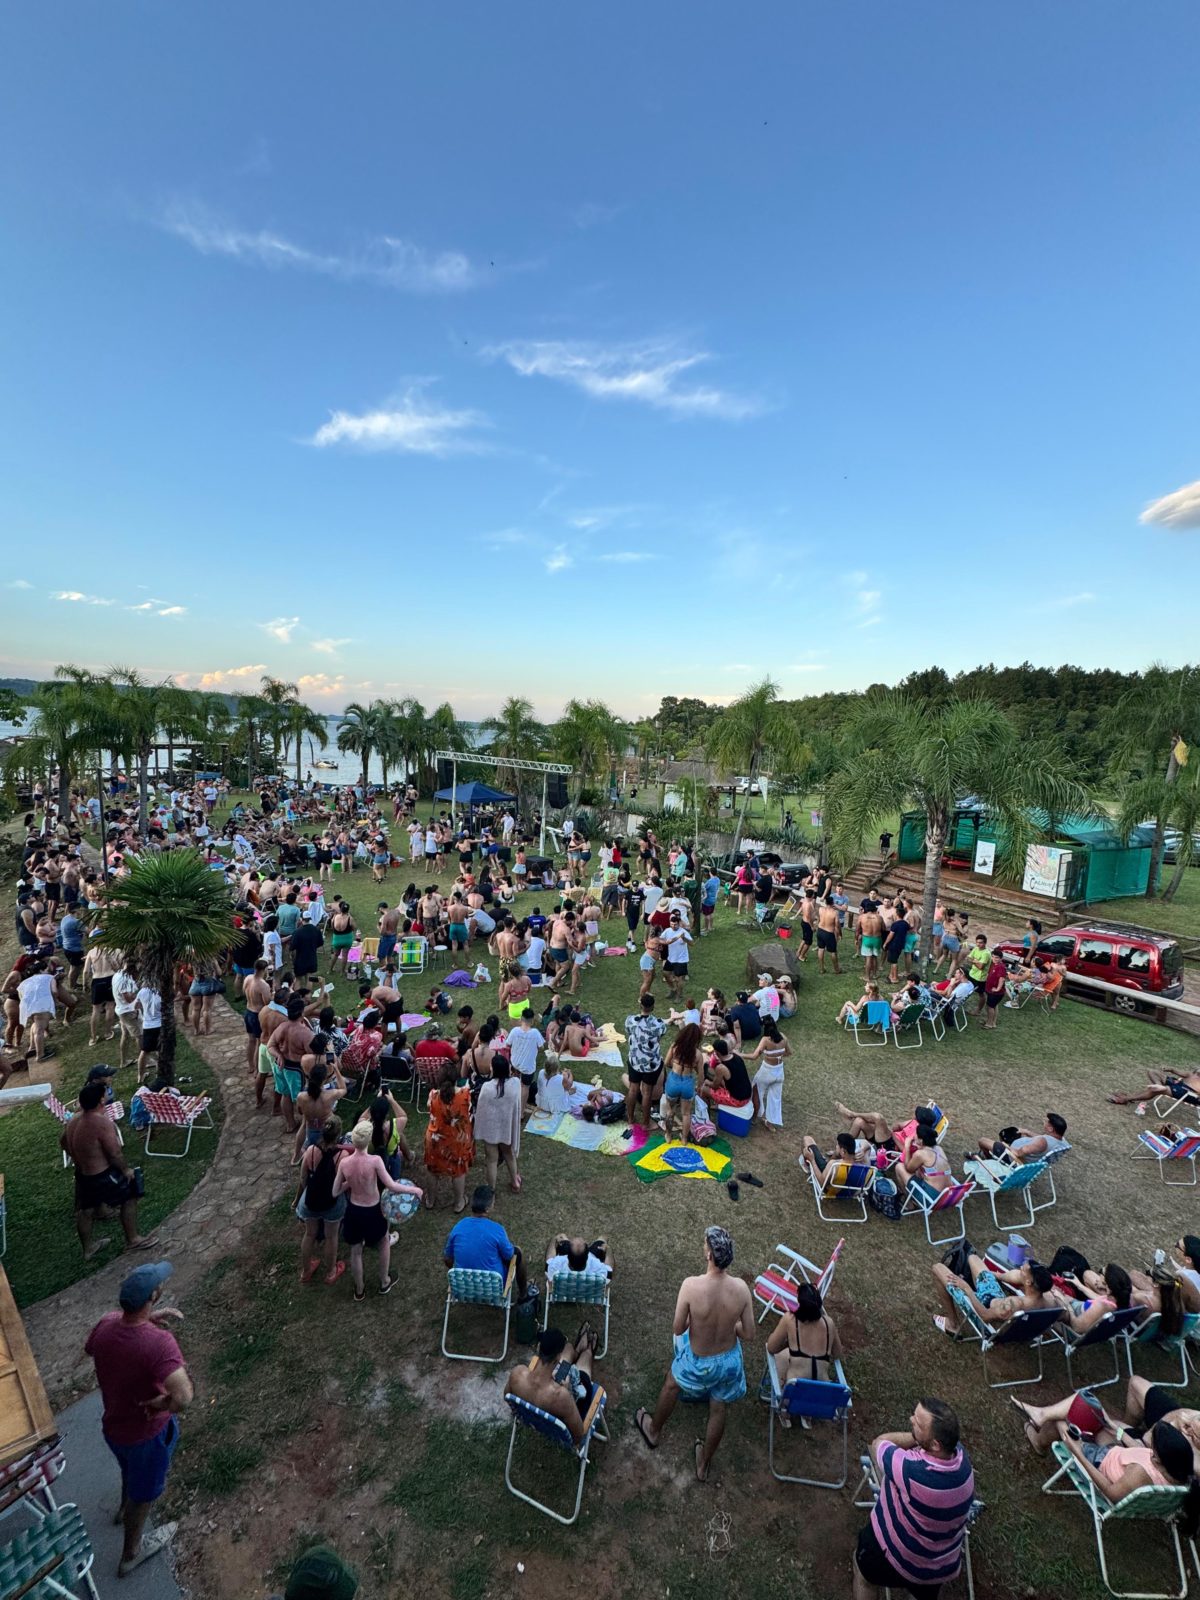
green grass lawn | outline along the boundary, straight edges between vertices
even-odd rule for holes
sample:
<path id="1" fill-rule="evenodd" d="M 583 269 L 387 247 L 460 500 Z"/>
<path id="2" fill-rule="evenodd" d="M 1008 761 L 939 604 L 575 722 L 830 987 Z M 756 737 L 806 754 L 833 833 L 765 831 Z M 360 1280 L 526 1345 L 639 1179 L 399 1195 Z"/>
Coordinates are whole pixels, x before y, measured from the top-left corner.
<path id="1" fill-rule="evenodd" d="M 840 1226 L 820 1222 L 796 1162 L 802 1132 L 832 1137 L 834 1098 L 899 1117 L 932 1096 L 949 1112 L 951 1157 L 1012 1119 L 1035 1125 L 1047 1108 L 1067 1115 L 1074 1152 L 1058 1170 L 1059 1206 L 1039 1215 L 1030 1236 L 1044 1260 L 1067 1241 L 1093 1260 L 1139 1266 L 1198 1222 L 1190 1191 L 1164 1188 L 1151 1168 L 1128 1161 L 1142 1121 L 1103 1102 L 1108 1088 L 1137 1086 L 1146 1071 L 1193 1063 L 1194 1038 L 1069 1002 L 1055 1016 L 1001 1011 L 998 1032 L 971 1031 L 910 1052 L 860 1048 L 832 1023 L 838 1005 L 861 990 L 859 970 L 821 976 L 810 961 L 801 971 L 799 1015 L 785 1025 L 793 1046 L 784 1093 L 785 1130 L 734 1142 L 735 1170 L 755 1172 L 766 1187 L 743 1186 L 737 1202 L 711 1181 L 639 1185 L 625 1160 L 577 1152 L 532 1136 L 522 1143 L 523 1193 L 500 1192 L 495 1213 L 534 1262 L 558 1228 L 608 1236 L 617 1259 L 610 1354 L 597 1370 L 610 1395 L 611 1444 L 595 1446 L 580 1521 L 569 1535 L 504 1492 L 503 1368 L 445 1361 L 439 1351 L 449 1210 L 421 1214 L 402 1231 L 393 1259 L 401 1281 L 389 1300 L 353 1304 L 347 1279 L 333 1289 L 298 1284 L 297 1229 L 284 1204 L 189 1303 L 185 1343 L 199 1381 L 171 1489 L 171 1513 L 183 1515 L 184 1578 L 200 1597 L 257 1591 L 308 1541 L 328 1537 L 361 1567 L 364 1600 L 384 1600 L 417 1570 L 428 1600 L 559 1594 L 585 1573 L 592 1593 L 708 1597 L 716 1584 L 746 1600 L 805 1600 L 848 1592 L 849 1553 L 862 1516 L 843 1494 L 776 1483 L 766 1471 L 766 1410 L 751 1397 L 763 1369 L 761 1342 L 745 1352 L 751 1396 L 734 1408 L 709 1488 L 693 1483 L 690 1448 L 704 1417 L 681 1405 L 658 1451 L 647 1452 L 632 1427 L 635 1407 L 654 1403 L 669 1359 L 671 1315 L 680 1278 L 702 1268 L 702 1228 L 718 1220 L 733 1230 L 737 1270 L 751 1278 L 780 1240 L 822 1262 L 843 1232 L 848 1238 L 830 1302 L 847 1347 L 846 1369 L 853 1388 L 852 1461 L 876 1432 L 903 1426 L 920 1394 L 941 1394 L 959 1409 L 987 1511 L 973 1542 L 979 1596 L 1101 1596 L 1089 1519 L 1080 1505 L 1039 1496 L 1048 1468 L 1029 1454 L 1006 1396 L 984 1387 L 977 1351 L 933 1332 L 932 1250 L 919 1220 Z M 715 935 L 695 945 L 693 993 L 715 984 L 730 994 L 746 982 L 746 950 L 759 939 L 723 907 Z M 604 957 L 582 978 L 581 1007 L 620 1026 L 638 989 L 635 962 Z M 1165 1538 L 1150 1527 L 1113 1535 L 1111 1554 L 1120 1574 L 1143 1561 L 1140 1588 L 1163 1587 Z M 517 1468 L 553 1496 L 567 1493 L 567 1463 L 522 1437 Z M 380 894 L 363 869 L 336 883 L 369 931 Z M 830 1460 L 821 1431 L 784 1436 L 787 1471 Z M 495 1320 L 465 1313 L 457 1337 L 480 1351 L 499 1330 Z M 708 1552 L 707 1529 L 718 1512 L 729 1516 L 733 1551 L 718 1563 Z M 985 1199 L 967 1213 L 971 1239 L 984 1246 L 997 1236 Z M 1042 1399 L 1065 1393 L 1064 1363 L 1048 1355 L 1046 1384 L 1021 1393 Z M 482 1015 L 495 1008 L 495 984 L 460 994 Z M 283 1142 L 262 1119 L 267 1160 L 283 1161 Z M 405 1002 L 419 1010 L 429 975 L 405 985 Z M 1080 1362 L 1080 1381 L 1103 1374 L 1103 1356 Z M 526 894 L 518 910 L 548 909 L 550 897 Z M 423 1113 L 410 1120 L 409 1142 L 420 1151 Z M 387 885 L 393 900 L 411 876 L 402 867 Z M 339 978 L 335 1000 L 348 1007 L 355 987 Z M 1151 1352 L 1138 1365 L 1165 1376 L 1167 1366 Z"/>
<path id="2" fill-rule="evenodd" d="M 1187 868 L 1174 901 L 1166 902 L 1161 899 L 1127 898 L 1097 903 L 1087 908 L 1088 914 L 1104 918 L 1136 923 L 1160 931 L 1184 937 L 1200 938 L 1200 866 Z M 1163 883 L 1169 882 L 1175 869 L 1166 865 L 1163 869 Z"/>

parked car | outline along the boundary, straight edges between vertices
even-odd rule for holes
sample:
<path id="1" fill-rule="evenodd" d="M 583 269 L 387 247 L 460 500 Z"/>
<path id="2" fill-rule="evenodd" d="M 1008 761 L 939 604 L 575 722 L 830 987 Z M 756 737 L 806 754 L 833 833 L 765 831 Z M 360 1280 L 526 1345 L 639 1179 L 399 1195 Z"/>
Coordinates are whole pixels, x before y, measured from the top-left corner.
<path id="1" fill-rule="evenodd" d="M 1070 984 L 1070 973 L 1093 978 L 1139 993 L 1175 1000 L 1183 997 L 1183 955 L 1177 940 L 1135 926 L 1105 921 L 1081 921 L 1039 937 L 1034 952 L 1049 959 L 1066 961 L 1067 985 L 1091 1000 L 1101 998 L 1115 1009 L 1129 1013 L 1153 1009 L 1130 995 L 1128 999 Z M 1022 946 L 1014 940 L 1000 945 L 1005 955 L 1023 956 Z"/>

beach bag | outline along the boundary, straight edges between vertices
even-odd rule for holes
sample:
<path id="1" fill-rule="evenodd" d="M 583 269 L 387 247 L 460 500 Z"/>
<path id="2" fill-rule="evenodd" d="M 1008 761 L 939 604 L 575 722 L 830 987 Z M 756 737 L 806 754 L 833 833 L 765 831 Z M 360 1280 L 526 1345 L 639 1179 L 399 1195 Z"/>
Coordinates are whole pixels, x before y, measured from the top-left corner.
<path id="1" fill-rule="evenodd" d="M 1089 1263 L 1081 1253 L 1069 1246 L 1063 1245 L 1058 1248 L 1049 1264 L 1049 1270 L 1055 1277 L 1075 1277 L 1082 1278 L 1083 1274 L 1089 1270 Z"/>
<path id="2" fill-rule="evenodd" d="M 901 1201 L 897 1185 L 889 1178 L 879 1176 L 867 1194 L 867 1199 L 872 1208 L 889 1220 L 898 1220 L 900 1215 Z"/>
<path id="3" fill-rule="evenodd" d="M 625 1120 L 625 1106 L 623 1101 L 617 1100 L 602 1106 L 597 1113 L 596 1121 L 602 1124 L 612 1124 Z"/>

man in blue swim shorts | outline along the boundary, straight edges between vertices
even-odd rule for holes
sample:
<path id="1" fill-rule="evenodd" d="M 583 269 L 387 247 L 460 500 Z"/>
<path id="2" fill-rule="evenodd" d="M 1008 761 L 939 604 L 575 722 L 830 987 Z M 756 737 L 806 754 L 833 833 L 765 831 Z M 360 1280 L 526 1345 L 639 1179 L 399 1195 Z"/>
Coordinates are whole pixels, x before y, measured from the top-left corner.
<path id="1" fill-rule="evenodd" d="M 635 1425 L 649 1449 L 657 1448 L 662 1433 L 681 1395 L 690 1400 L 708 1400 L 709 1412 L 706 1436 L 695 1444 L 695 1470 L 698 1481 L 707 1481 L 710 1465 L 724 1433 L 727 1405 L 745 1396 L 746 1385 L 740 1340 L 753 1339 L 755 1324 L 750 1290 L 742 1279 L 728 1275 L 734 1253 L 732 1237 L 724 1227 L 712 1226 L 704 1231 L 705 1274 L 684 1279 L 679 1292 L 673 1325 L 674 1357 L 652 1418 L 643 1407 L 635 1413 Z"/>

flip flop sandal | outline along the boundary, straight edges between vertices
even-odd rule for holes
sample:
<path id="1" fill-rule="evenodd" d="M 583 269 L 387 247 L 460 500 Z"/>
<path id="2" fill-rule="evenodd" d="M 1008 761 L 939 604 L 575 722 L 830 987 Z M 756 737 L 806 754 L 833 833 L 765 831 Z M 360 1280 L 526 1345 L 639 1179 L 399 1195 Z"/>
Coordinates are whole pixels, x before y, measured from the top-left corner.
<path id="1" fill-rule="evenodd" d="M 336 1283 L 344 1273 L 346 1269 L 346 1263 L 340 1260 L 331 1273 L 326 1274 L 323 1281 L 328 1285 L 332 1285 Z"/>
<path id="2" fill-rule="evenodd" d="M 699 1469 L 703 1451 L 703 1441 L 697 1438 L 694 1442 L 694 1451 L 695 1469 L 697 1481 L 701 1483 L 708 1483 L 708 1475 L 707 1469 L 702 1477 Z"/>
<path id="3" fill-rule="evenodd" d="M 739 1180 L 752 1186 L 758 1188 L 764 1187 L 763 1181 L 759 1179 L 751 1173 L 747 1172 L 736 1174 Z"/>
<path id="4" fill-rule="evenodd" d="M 726 1187 L 731 1199 L 735 1202 L 739 1201 L 740 1191 L 738 1183 L 732 1180 L 727 1183 Z"/>
<path id="5" fill-rule="evenodd" d="M 634 1425 L 648 1448 L 652 1450 L 657 1449 L 657 1442 L 651 1440 L 645 1430 L 644 1425 L 646 1418 L 645 1408 L 637 1408 L 634 1419 Z"/>

